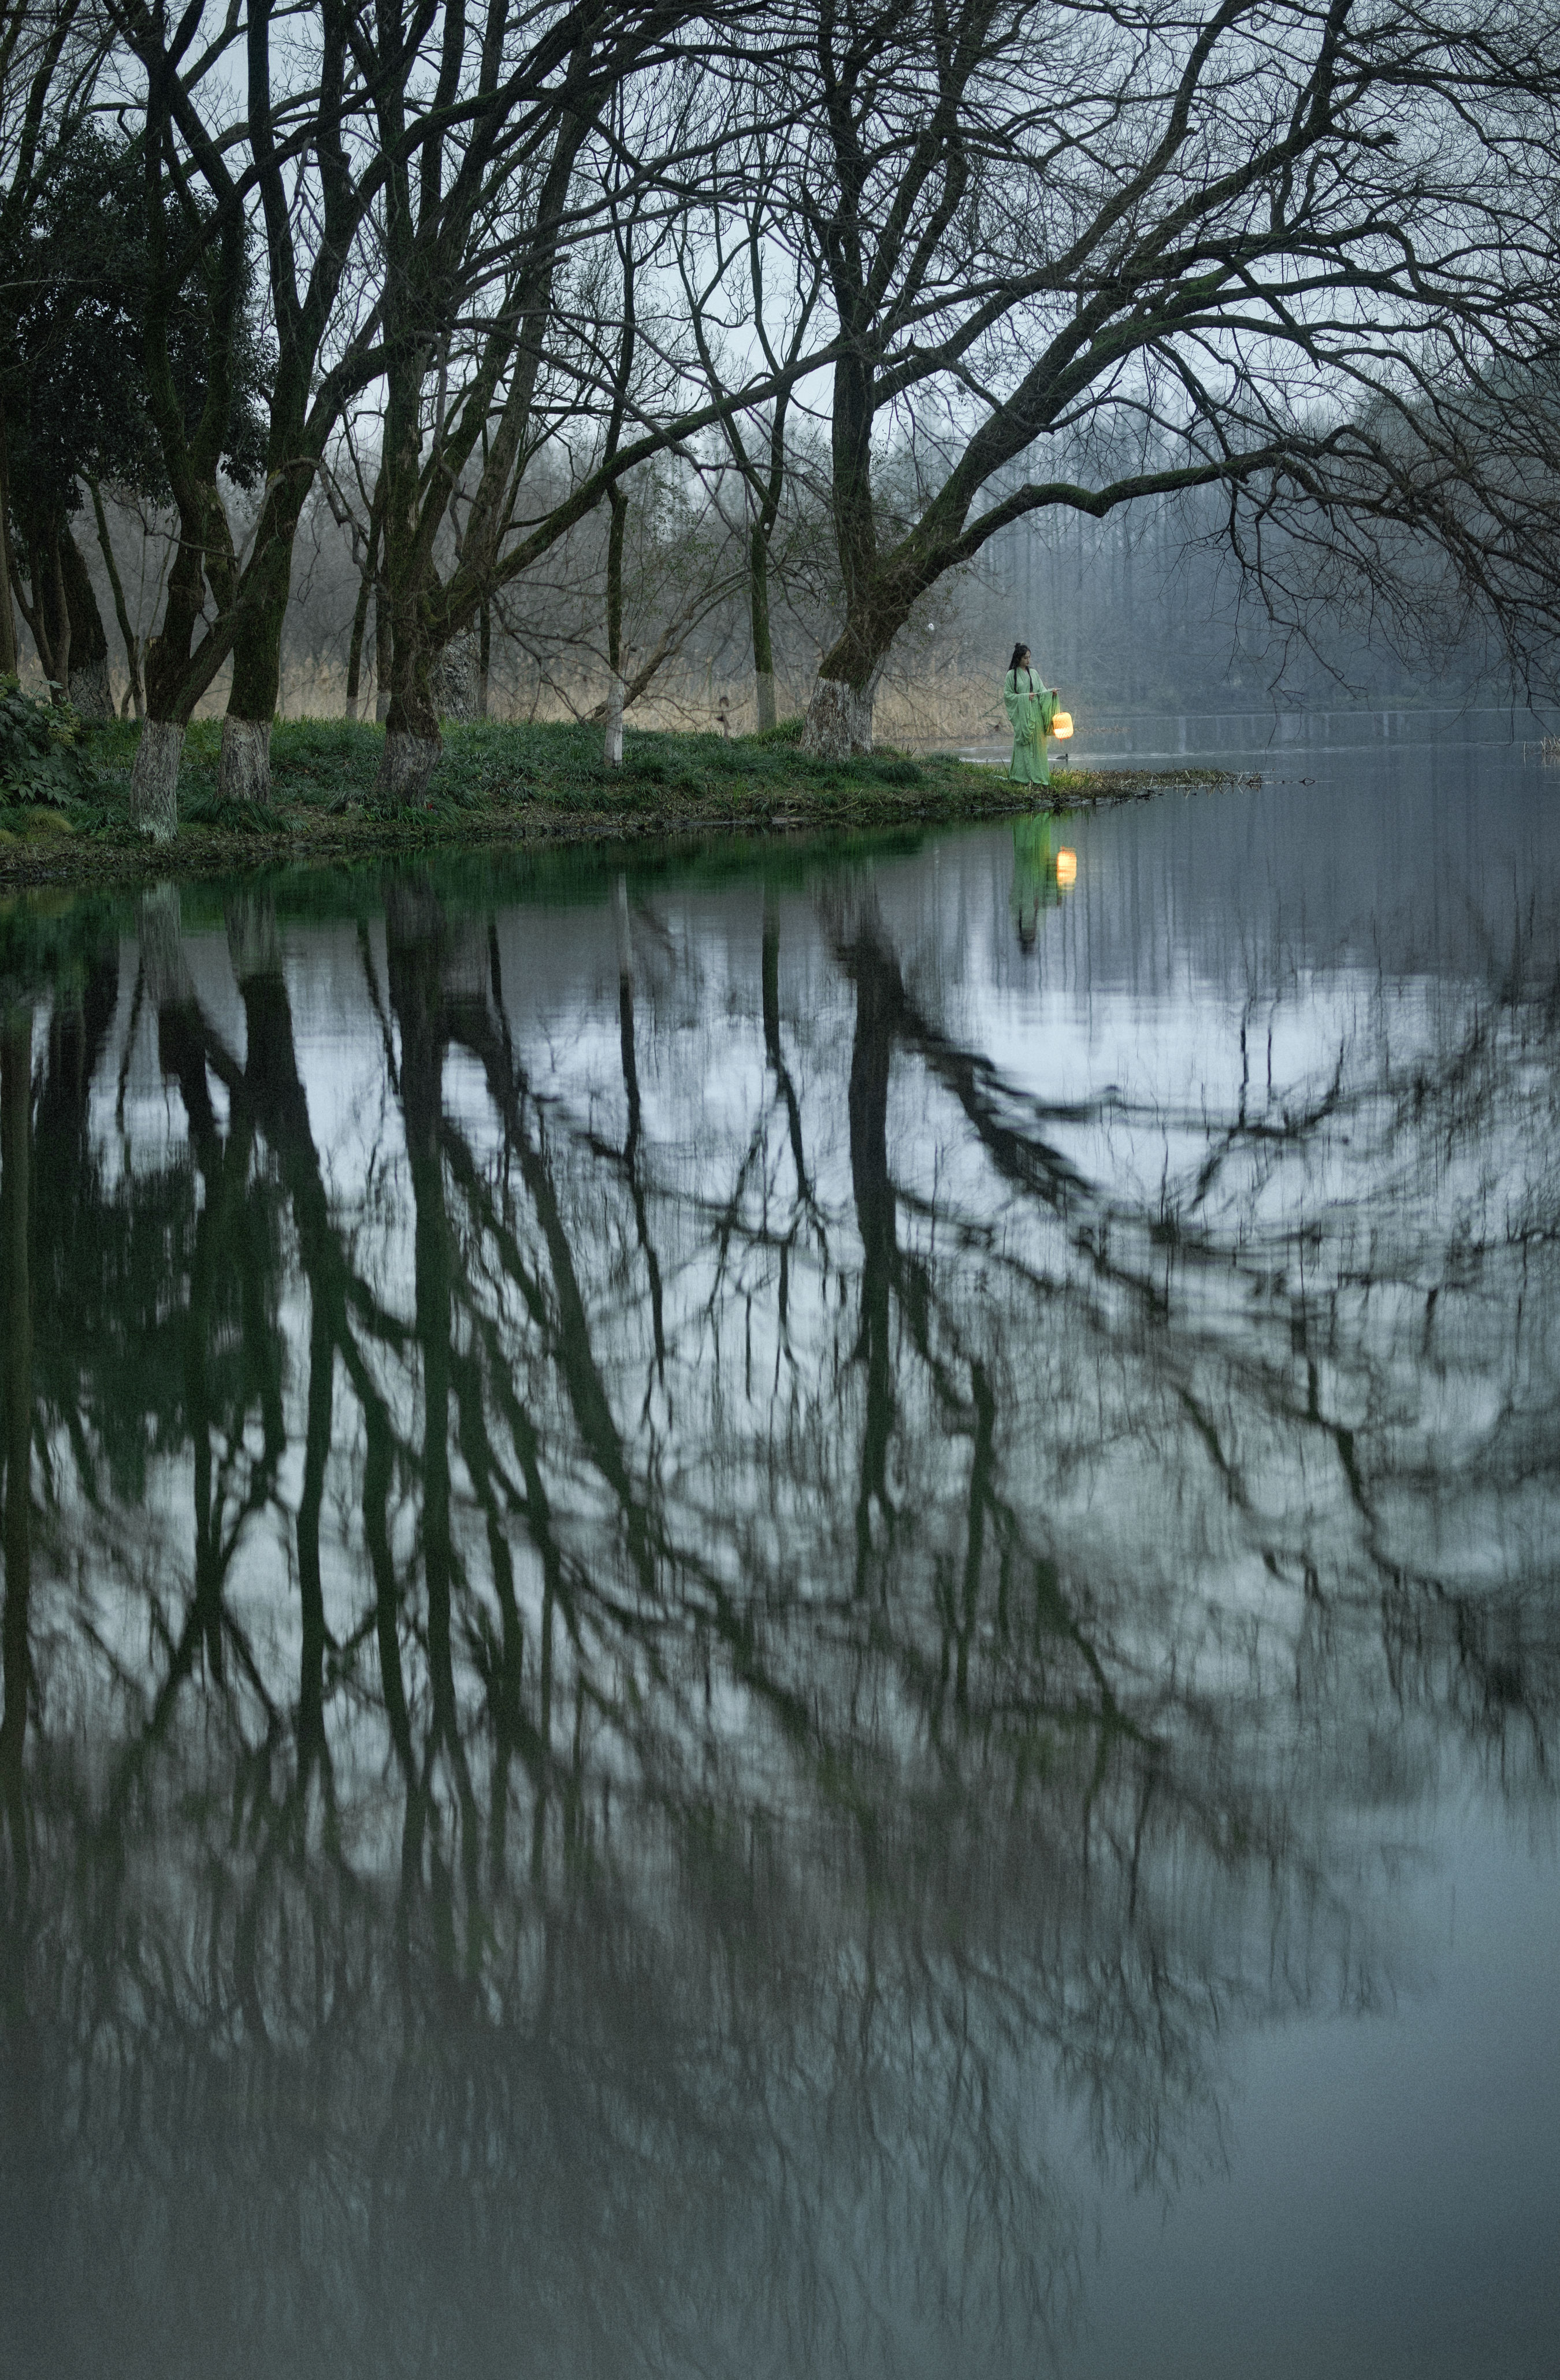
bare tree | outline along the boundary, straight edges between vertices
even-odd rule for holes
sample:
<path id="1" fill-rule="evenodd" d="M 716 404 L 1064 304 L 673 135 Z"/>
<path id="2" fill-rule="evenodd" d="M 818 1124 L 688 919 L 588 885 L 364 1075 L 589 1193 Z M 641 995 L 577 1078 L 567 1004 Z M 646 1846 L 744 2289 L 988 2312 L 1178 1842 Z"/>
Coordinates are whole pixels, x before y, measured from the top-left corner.
<path id="1" fill-rule="evenodd" d="M 678 261 L 692 331 L 701 369 L 713 394 L 726 385 L 719 333 L 748 334 L 756 341 L 778 391 L 765 413 L 748 423 L 736 411 L 725 414 L 720 429 L 741 479 L 746 524 L 748 604 L 758 731 L 765 732 L 777 724 L 771 596 L 772 552 L 791 462 L 787 443 L 797 364 L 807 353 L 810 330 L 822 296 L 823 281 L 816 252 L 804 249 L 792 260 L 771 236 L 776 188 L 783 169 L 784 134 L 777 138 L 760 125 L 731 178 L 739 253 L 745 249 L 746 283 L 732 321 L 720 322 L 714 309 L 730 298 L 728 274 L 731 262 L 721 193 L 718 190 L 708 217 L 691 212 L 679 242 Z M 774 323 L 768 304 L 777 265 L 795 265 Z"/>
<path id="2" fill-rule="evenodd" d="M 20 594 L 11 527 L 14 502 L 29 491 L 9 486 L 6 431 L 8 390 L 19 365 L 13 319 L 30 295 L 23 255 L 26 239 L 49 188 L 53 161 L 62 132 L 80 121 L 102 66 L 105 44 L 76 0 L 6 0 L 0 11 L 0 175 L 5 182 L 0 200 L 0 274 L 5 278 L 6 355 L 0 361 L 0 674 L 15 674 L 19 664 L 12 594 Z M 62 559 L 54 547 L 45 565 L 47 601 L 64 638 L 64 666 L 69 671 L 70 615 Z M 46 625 L 40 655 L 49 674 L 58 676 Z M 34 564 L 32 613 L 41 615 L 44 589 Z"/>
<path id="3" fill-rule="evenodd" d="M 1560 31 L 1549 9 L 1504 15 L 1437 2 L 1397 14 L 1276 0 L 1021 10 L 988 0 L 956 6 L 841 10 L 817 6 L 788 194 L 799 237 L 823 257 L 840 351 L 832 370 L 832 487 L 845 618 L 821 664 L 807 730 L 813 748 L 841 752 L 870 744 L 872 695 L 890 644 L 923 593 L 1014 518 L 1052 506 L 1094 515 L 1176 488 L 1222 487 L 1242 562 L 1270 580 L 1268 532 L 1282 520 L 1384 578 L 1383 527 L 1432 542 L 1518 647 L 1555 626 L 1554 419 L 1498 402 L 1514 369 L 1552 350 L 1557 329 L 1553 170 L 1560 147 Z M 874 482 L 886 427 L 913 424 L 923 480 L 909 518 L 887 520 Z M 1047 478 L 1039 442 L 1058 440 L 1074 468 L 1087 432 L 1098 468 Z"/>

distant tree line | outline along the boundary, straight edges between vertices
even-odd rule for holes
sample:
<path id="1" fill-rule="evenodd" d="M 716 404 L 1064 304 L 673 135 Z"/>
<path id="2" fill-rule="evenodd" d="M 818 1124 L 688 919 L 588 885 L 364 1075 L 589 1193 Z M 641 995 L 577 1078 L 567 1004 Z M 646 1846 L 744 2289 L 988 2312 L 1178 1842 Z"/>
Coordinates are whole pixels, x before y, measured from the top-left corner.
<path id="1" fill-rule="evenodd" d="M 1184 517 L 1219 550 L 1281 644 L 1342 606 L 1406 636 L 1493 637 L 1508 670 L 1545 665 L 1560 613 L 1560 1 L 1433 0 L 1390 12 L 1348 0 L 1070 0 L 1030 13 L 1005 0 L 768 0 L 760 9 L 668 1 L 333 1 L 282 14 L 268 1 L 0 0 L 0 407 L 4 410 L 0 670 L 16 669 L 20 619 L 49 677 L 89 709 L 106 704 L 109 642 L 82 547 L 99 547 L 142 726 L 131 800 L 149 833 L 172 832 L 179 752 L 193 709 L 225 674 L 223 792 L 263 799 L 300 528 L 326 504 L 354 556 L 346 678 L 356 709 L 369 651 L 385 716 L 384 791 L 415 795 L 438 759 L 441 694 L 474 678 L 568 549 L 599 624 L 607 755 L 621 753 L 623 714 L 718 608 L 742 620 L 760 724 L 774 720 L 776 603 L 804 605 L 819 650 L 804 735 L 818 753 L 868 748 L 875 694 L 893 650 L 1016 523 Z M 154 630 L 132 625 L 107 525 L 104 494 L 154 508 L 172 531 Z"/>

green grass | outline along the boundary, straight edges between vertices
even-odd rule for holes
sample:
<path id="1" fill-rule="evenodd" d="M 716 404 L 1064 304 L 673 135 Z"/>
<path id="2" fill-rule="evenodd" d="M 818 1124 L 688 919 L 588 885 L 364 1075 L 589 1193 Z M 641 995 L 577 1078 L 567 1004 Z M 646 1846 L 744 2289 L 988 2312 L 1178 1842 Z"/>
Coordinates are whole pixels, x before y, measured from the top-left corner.
<path id="1" fill-rule="evenodd" d="M 369 722 L 305 719 L 276 723 L 272 738 L 272 804 L 224 804 L 218 795 L 220 721 L 198 721 L 188 730 L 178 785 L 179 830 L 173 844 L 155 851 L 131 828 L 127 797 L 138 725 L 116 722 L 93 732 L 88 750 L 95 783 L 91 796 L 53 811 L 10 809 L 0 814 L 0 881 L 127 880 L 152 873 L 212 874 L 264 860 L 350 859 L 435 846 L 681 835 L 727 828 L 853 830 L 999 814 L 1037 806 L 1031 789 L 1010 785 L 1001 771 L 890 749 L 839 763 L 815 759 L 800 750 L 801 722 L 788 722 L 765 735 L 731 738 L 706 733 L 627 730 L 621 771 L 604 763 L 599 724 L 450 723 L 426 801 L 393 808 L 375 793 L 383 731 Z M 1216 783 L 1218 772 L 1092 772 L 1059 771 L 1051 793 L 1056 805 L 1138 796 L 1150 788 Z"/>

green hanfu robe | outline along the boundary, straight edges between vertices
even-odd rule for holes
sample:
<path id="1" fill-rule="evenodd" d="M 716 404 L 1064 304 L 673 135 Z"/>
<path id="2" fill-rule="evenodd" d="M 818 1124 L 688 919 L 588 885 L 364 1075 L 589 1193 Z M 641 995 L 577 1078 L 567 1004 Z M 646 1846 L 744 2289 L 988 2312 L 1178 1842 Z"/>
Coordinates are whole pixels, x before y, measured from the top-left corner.
<path id="1" fill-rule="evenodd" d="M 1015 781 L 1045 785 L 1050 783 L 1046 738 L 1058 706 L 1050 689 L 1040 684 L 1031 670 L 1009 673 L 1004 680 L 1003 698 L 1014 738 L 1010 775 Z"/>

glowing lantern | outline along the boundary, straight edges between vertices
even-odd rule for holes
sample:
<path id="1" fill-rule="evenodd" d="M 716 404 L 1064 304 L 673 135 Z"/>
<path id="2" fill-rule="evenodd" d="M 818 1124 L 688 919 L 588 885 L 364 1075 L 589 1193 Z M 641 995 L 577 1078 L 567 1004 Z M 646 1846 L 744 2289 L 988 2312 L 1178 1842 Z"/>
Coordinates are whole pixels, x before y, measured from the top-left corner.
<path id="1" fill-rule="evenodd" d="M 1064 890 L 1070 888 L 1076 880 L 1078 866 L 1076 852 L 1070 848 L 1061 848 L 1056 854 L 1056 880 L 1058 887 Z"/>
<path id="2" fill-rule="evenodd" d="M 1070 738 L 1073 733 L 1073 724 L 1070 713 L 1065 710 L 1059 710 L 1056 713 L 1050 731 L 1051 735 L 1058 740 L 1065 741 Z"/>

